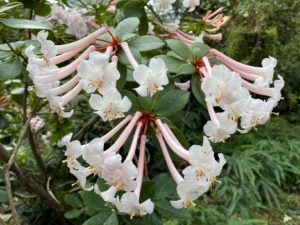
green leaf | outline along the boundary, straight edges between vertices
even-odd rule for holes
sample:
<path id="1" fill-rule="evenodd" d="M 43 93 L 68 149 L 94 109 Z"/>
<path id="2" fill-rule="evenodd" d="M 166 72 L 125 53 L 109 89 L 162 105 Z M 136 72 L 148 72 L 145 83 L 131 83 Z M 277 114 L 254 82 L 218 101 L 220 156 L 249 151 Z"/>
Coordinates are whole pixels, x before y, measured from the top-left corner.
<path id="1" fill-rule="evenodd" d="M 145 12 L 143 5 L 143 2 L 138 0 L 132 0 L 124 5 L 123 10 L 124 16 L 125 18 L 132 17 L 142 17 Z"/>
<path id="2" fill-rule="evenodd" d="M 176 209 L 173 207 L 171 205 L 168 200 L 157 200 L 159 201 L 155 201 L 155 207 L 158 212 L 162 215 L 171 219 L 186 220 L 192 220 L 192 216 L 191 215 L 187 209 Z"/>
<path id="3" fill-rule="evenodd" d="M 154 36 L 146 35 L 144 36 L 142 36 L 136 39 L 131 42 L 130 41 L 130 46 L 137 49 L 141 52 L 144 52 L 153 50 L 158 49 L 165 45 L 165 43 L 159 38 Z"/>
<path id="4" fill-rule="evenodd" d="M 79 208 L 82 207 L 82 204 L 80 200 L 77 196 L 74 195 L 76 194 L 66 194 L 64 198 L 65 202 L 69 204 L 71 206 L 75 208 Z"/>
<path id="5" fill-rule="evenodd" d="M 163 225 L 163 223 L 161 219 L 159 217 L 154 211 L 153 213 L 149 215 L 149 214 L 146 215 L 141 218 L 136 218 L 128 220 L 127 220 L 127 224 L 134 225 Z M 126 219 L 128 218 L 124 218 Z"/>
<path id="6" fill-rule="evenodd" d="M 177 67 L 177 75 L 181 75 L 186 74 L 184 75 L 190 74 L 194 74 L 195 72 L 195 67 L 192 65 L 188 63 L 184 63 Z"/>
<path id="7" fill-rule="evenodd" d="M 123 50 L 122 50 L 118 53 L 118 57 L 120 62 L 121 63 L 125 65 L 131 65 L 126 56 Z M 129 47 L 134 57 L 138 63 L 140 63 L 142 59 L 142 57 L 139 50 L 137 50 L 137 49 L 130 46 Z"/>
<path id="8" fill-rule="evenodd" d="M 197 101 L 205 108 L 206 108 L 205 95 L 202 91 L 201 88 L 201 77 L 198 75 L 193 75 L 192 78 L 191 84 L 192 92 Z"/>
<path id="9" fill-rule="evenodd" d="M 111 210 L 109 211 L 104 211 L 97 214 L 89 219 L 82 224 L 84 225 L 97 225 L 104 224 L 108 219 L 111 215 Z"/>
<path id="10" fill-rule="evenodd" d="M 155 58 L 159 58 L 163 59 L 168 69 L 168 72 L 172 73 L 176 73 L 178 72 L 177 68 L 184 63 L 184 62 L 172 56 L 164 55 L 158 55 L 160 56 L 155 56 Z"/>
<path id="11" fill-rule="evenodd" d="M 35 10 L 36 15 L 41 16 L 46 16 L 50 14 L 51 12 L 51 6 L 49 4 L 41 3 L 35 3 L 34 8 L 34 12 Z"/>
<path id="12" fill-rule="evenodd" d="M 127 77 L 127 67 L 124 65 L 120 63 L 119 64 L 118 62 L 117 67 L 120 73 L 120 78 L 117 82 L 117 89 L 119 90 L 123 88 L 126 83 Z"/>
<path id="13" fill-rule="evenodd" d="M 21 74 L 23 65 L 22 64 L 21 60 L 18 58 L 13 58 L 5 62 L 0 63 L 0 80 L 3 80 L 15 78 L 19 76 Z"/>
<path id="14" fill-rule="evenodd" d="M 126 35 L 133 33 L 138 27 L 140 23 L 139 19 L 136 17 L 130 17 L 121 21 L 116 28 L 115 33 L 122 41 L 124 39 L 122 38 Z"/>
<path id="15" fill-rule="evenodd" d="M 176 194 L 176 183 L 168 173 L 162 173 L 158 175 L 152 180 L 156 183 L 156 186 L 155 199 L 161 199 L 170 197 L 174 197 Z"/>
<path id="16" fill-rule="evenodd" d="M 77 218 L 78 217 L 83 213 L 83 209 L 72 209 L 72 210 L 65 212 L 64 216 L 69 219 Z"/>
<path id="17" fill-rule="evenodd" d="M 189 47 L 186 46 L 186 45 L 179 41 L 174 39 L 170 39 L 166 41 L 169 48 L 173 51 L 178 55 L 184 59 L 187 60 L 191 60 L 193 59 L 193 55 L 192 52 Z"/>
<path id="18" fill-rule="evenodd" d="M 2 189 L 0 189 L 0 203 L 7 203 L 8 202 L 8 198 L 6 190 Z"/>
<path id="19" fill-rule="evenodd" d="M 103 225 L 118 225 L 118 219 L 116 213 L 112 213 L 109 217 L 105 222 Z"/>
<path id="20" fill-rule="evenodd" d="M 79 193 L 84 202 L 84 206 L 85 205 L 95 210 L 100 211 L 106 211 L 110 209 L 106 207 L 105 208 L 105 203 L 102 198 L 95 193 L 96 192 L 90 191 L 80 191 Z"/>
<path id="21" fill-rule="evenodd" d="M 212 48 L 207 45 L 203 43 L 194 43 L 191 48 L 192 48 L 193 55 L 199 57 L 201 57 L 204 53 L 210 49 Z"/>
<path id="22" fill-rule="evenodd" d="M 0 14 L 11 9 L 22 6 L 22 3 L 18 2 L 12 2 L 10 3 L 9 3 L 1 7 L 0 8 Z"/>
<path id="23" fill-rule="evenodd" d="M 147 96 L 147 97 L 138 96 L 138 100 L 139 104 L 143 110 L 144 110 L 148 112 L 152 112 L 152 110 L 154 106 L 156 100 L 155 96 L 157 95 L 153 96 L 155 97 L 151 97 Z"/>
<path id="24" fill-rule="evenodd" d="M 0 22 L 7 26 L 11 28 L 26 29 L 42 29 L 51 30 L 52 28 L 50 25 L 41 23 L 36 21 L 29 20 L 23 19 L 12 19 L 0 18 Z"/>
<path id="25" fill-rule="evenodd" d="M 145 11 L 144 9 L 143 12 L 141 16 L 140 17 L 139 33 L 139 35 L 146 35 L 148 33 L 149 27 L 148 17 L 146 12 Z"/>
<path id="26" fill-rule="evenodd" d="M 156 190 L 156 186 L 155 182 L 151 181 L 144 181 L 142 186 L 141 193 L 140 202 L 142 202 L 148 199 L 152 199 L 154 197 Z"/>
<path id="27" fill-rule="evenodd" d="M 188 102 L 190 94 L 189 92 L 180 90 L 171 90 L 163 95 L 162 97 L 158 99 L 155 105 L 154 110 L 158 115 L 166 116 L 167 117 L 172 115 L 176 113 L 184 108 Z"/>

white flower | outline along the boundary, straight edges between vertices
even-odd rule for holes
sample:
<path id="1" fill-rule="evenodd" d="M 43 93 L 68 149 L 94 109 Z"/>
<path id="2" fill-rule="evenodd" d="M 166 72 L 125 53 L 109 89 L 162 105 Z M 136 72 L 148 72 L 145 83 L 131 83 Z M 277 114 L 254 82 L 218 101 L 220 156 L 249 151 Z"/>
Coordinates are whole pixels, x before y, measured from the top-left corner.
<path id="1" fill-rule="evenodd" d="M 77 69 L 79 78 L 80 77 L 80 81 L 83 85 L 84 90 L 88 93 L 96 92 L 94 91 L 97 90 L 102 94 L 108 91 L 113 87 L 112 83 L 120 78 L 120 74 L 117 68 L 116 62 L 109 63 L 109 55 L 98 52 L 92 52 L 89 56 L 89 60 L 83 60 L 80 64 Z"/>
<path id="2" fill-rule="evenodd" d="M 31 129 L 34 133 L 38 131 L 39 130 L 44 127 L 45 124 L 44 119 L 38 116 L 33 117 L 30 121 L 30 125 Z"/>
<path id="3" fill-rule="evenodd" d="M 76 159 L 75 163 L 72 164 L 72 167 L 69 167 L 70 171 L 70 173 L 74 175 L 78 180 L 79 184 L 81 188 L 86 189 L 86 178 L 92 173 L 89 167 L 83 167 Z"/>
<path id="4" fill-rule="evenodd" d="M 107 183 L 115 187 L 119 190 L 132 191 L 136 186 L 135 177 L 136 179 L 137 173 L 137 169 L 133 163 L 132 161 L 125 161 L 123 164 L 121 155 L 117 154 L 106 159 L 104 162 L 102 177 L 104 178 Z"/>
<path id="5" fill-rule="evenodd" d="M 64 111 L 65 109 L 63 105 L 64 105 L 64 102 L 61 97 L 57 96 L 53 97 L 51 96 L 47 96 L 48 98 L 49 103 L 50 107 L 54 113 L 55 113 L 59 116 L 64 118 L 68 118 L 72 116 L 73 112 L 73 110 L 69 111 L 71 112 L 66 112 Z"/>
<path id="6" fill-rule="evenodd" d="M 98 174 L 98 176 L 102 176 L 103 167 L 104 161 L 105 159 L 112 156 L 112 154 L 109 154 L 104 151 L 104 141 L 99 138 L 94 138 L 90 143 L 83 146 L 82 155 L 83 159 L 89 164 L 90 168 L 90 169 L 94 174 Z"/>
<path id="7" fill-rule="evenodd" d="M 203 146 L 195 145 L 191 146 L 190 150 L 189 148 L 191 166 L 192 164 L 196 169 L 196 177 L 200 176 L 215 177 L 219 175 L 226 161 L 223 155 L 224 154 L 218 154 L 219 160 L 219 162 L 217 162 L 214 156 L 214 153 L 210 144 L 207 138 L 204 135 L 203 140 Z M 184 169 L 183 174 L 187 174 L 186 173 Z"/>
<path id="8" fill-rule="evenodd" d="M 151 214 L 152 213 L 154 209 L 154 205 L 152 201 L 149 199 L 143 202 L 144 203 L 139 203 L 139 200 L 135 193 L 131 192 L 127 192 L 122 195 L 121 200 L 117 202 L 117 209 L 121 212 L 123 212 L 129 214 L 131 218 L 135 216 L 139 216 L 140 217 L 147 214 Z"/>
<path id="9" fill-rule="evenodd" d="M 203 41 L 204 37 L 204 32 L 200 32 L 202 33 L 196 37 L 195 38 L 195 42 L 198 43 L 204 43 L 204 39 Z"/>
<path id="10" fill-rule="evenodd" d="M 40 50 L 43 54 L 44 57 L 47 62 L 49 62 L 49 59 L 55 56 L 56 56 L 57 52 L 54 42 L 47 40 L 48 34 L 48 32 L 43 30 L 44 31 L 40 31 L 37 35 L 37 40 L 40 42 L 41 46 L 41 50 Z"/>
<path id="11" fill-rule="evenodd" d="M 112 186 L 107 190 L 103 192 L 101 192 L 97 184 L 94 187 L 94 192 L 99 195 L 99 196 L 103 198 L 104 201 L 112 203 L 114 205 L 118 204 L 117 203 L 117 198 L 115 196 L 118 190 L 116 187 Z"/>
<path id="12" fill-rule="evenodd" d="M 274 107 L 276 106 L 277 102 L 277 101 L 269 97 L 268 101 L 264 101 L 260 99 L 251 99 L 249 102 L 249 111 L 241 116 L 241 127 L 245 130 L 240 130 L 240 132 L 245 133 L 249 131 L 250 129 L 259 125 L 265 124 L 270 118 L 270 116 Z"/>
<path id="13" fill-rule="evenodd" d="M 223 113 L 216 113 L 216 115 L 219 121 L 219 124 L 214 123 L 216 122 L 210 121 L 209 121 L 205 124 L 203 129 L 205 134 L 209 137 L 209 139 L 213 141 L 214 142 L 221 142 L 228 138 L 232 134 L 236 132 L 237 128 L 237 123 L 229 118 L 226 112 L 221 112 Z"/>
<path id="14" fill-rule="evenodd" d="M 283 78 L 279 75 L 278 76 L 279 79 L 274 81 L 274 86 L 273 88 L 274 92 L 272 97 L 276 102 L 280 101 L 281 97 L 282 97 L 281 92 L 282 88 L 283 88 L 285 83 L 284 82 Z"/>
<path id="15" fill-rule="evenodd" d="M 219 107 L 225 108 L 235 100 L 236 96 L 234 92 L 242 87 L 242 80 L 239 74 L 229 70 L 226 66 L 222 65 L 218 65 L 213 67 L 212 72 L 210 77 L 205 78 L 201 85 L 201 89 L 205 94 L 206 98 L 205 100 L 210 102 L 216 106 L 221 106 Z"/>
<path id="16" fill-rule="evenodd" d="M 275 68 L 277 64 L 277 60 L 275 58 L 271 57 L 270 57 L 262 60 L 262 66 L 265 71 L 266 71 L 267 75 L 262 77 L 263 76 L 258 77 L 255 81 L 255 84 L 259 86 L 268 87 L 270 83 L 274 82 L 273 81 L 274 68 Z"/>
<path id="17" fill-rule="evenodd" d="M 177 0 L 153 0 L 154 4 L 154 8 L 155 6 L 156 10 L 164 12 L 168 12 L 168 11 L 172 10 L 172 4 Z"/>
<path id="18" fill-rule="evenodd" d="M 167 85 L 169 82 L 167 75 L 167 69 L 165 64 L 163 60 L 158 58 L 151 58 L 149 65 L 149 69 L 147 66 L 143 65 L 139 65 L 133 73 L 133 77 L 136 82 L 140 85 L 138 88 L 135 88 L 136 92 L 140 95 L 144 97 L 147 96 L 151 96 L 157 92 L 163 89 L 162 85 Z"/>
<path id="19" fill-rule="evenodd" d="M 178 184 L 176 189 L 177 191 L 177 193 L 180 198 L 179 200 L 170 202 L 173 207 L 178 209 L 183 208 L 189 207 L 189 206 L 193 205 L 193 201 L 197 199 L 197 198 L 208 190 L 207 186 L 208 186 L 204 181 L 203 186 L 197 185 L 197 183 L 193 181 L 187 180 L 183 180 Z"/>
<path id="20" fill-rule="evenodd" d="M 110 120 L 109 121 L 119 118 L 124 117 L 124 113 L 128 111 L 131 108 L 132 104 L 131 102 L 126 96 L 122 98 L 121 94 L 115 89 L 111 89 L 102 96 L 96 94 L 92 94 L 90 99 L 89 102 L 90 106 L 96 111 L 95 113 L 99 115 L 102 119 L 104 121 Z"/>
<path id="21" fill-rule="evenodd" d="M 67 148 L 65 154 L 65 155 L 67 158 L 67 164 L 69 168 L 76 167 L 77 164 L 78 166 L 77 158 L 79 158 L 82 154 L 82 148 L 81 143 L 77 140 L 71 141 L 72 136 L 73 134 L 71 133 L 63 137 L 61 141 L 59 141 L 58 145 L 59 147 L 66 146 Z"/>
<path id="22" fill-rule="evenodd" d="M 200 5 L 200 0 L 185 0 L 183 1 L 183 5 L 185 8 L 189 8 L 189 10 L 187 11 L 191 12 L 195 10 L 196 6 Z"/>

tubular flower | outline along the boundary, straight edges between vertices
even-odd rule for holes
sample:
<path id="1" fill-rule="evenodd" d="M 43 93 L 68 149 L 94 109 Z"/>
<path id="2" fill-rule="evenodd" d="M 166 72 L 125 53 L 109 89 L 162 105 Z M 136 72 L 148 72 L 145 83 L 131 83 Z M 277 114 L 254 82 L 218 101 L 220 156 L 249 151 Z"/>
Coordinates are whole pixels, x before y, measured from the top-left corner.
<path id="1" fill-rule="evenodd" d="M 63 138 L 60 144 L 68 147 L 66 153 L 68 164 L 71 173 L 78 179 L 78 183 L 85 189 L 92 190 L 106 201 L 113 205 L 120 212 L 127 213 L 130 217 L 141 216 L 152 213 L 154 209 L 154 204 L 150 198 L 140 203 L 140 196 L 142 187 L 145 162 L 145 156 L 148 126 L 154 129 L 164 157 L 171 175 L 177 184 L 177 192 L 180 200 L 171 201 L 171 205 L 177 208 L 187 207 L 193 205 L 193 201 L 200 197 L 212 186 L 226 161 L 221 153 L 218 156 L 220 161 L 215 161 L 214 154 L 207 138 L 204 137 L 203 146 L 193 146 L 187 151 L 180 143 L 169 127 L 153 116 L 145 112 L 136 112 L 133 116 L 129 115 L 124 119 L 110 131 L 101 137 L 93 140 L 89 144 L 82 145 L 77 141 L 71 141 L 71 134 Z M 183 172 L 183 177 L 178 171 L 173 163 L 168 151 L 167 144 L 176 155 L 184 159 L 189 164 Z M 99 186 L 95 185 L 90 185 L 87 179 L 92 174 L 101 178 L 110 186 L 107 190 L 100 190 Z M 131 133 L 134 133 L 128 153 L 124 160 L 119 152 Z M 103 144 L 109 140 L 119 132 L 119 136 L 113 144 L 105 148 Z M 134 165 L 133 161 L 134 155 L 138 155 L 137 166 Z M 89 167 L 83 167 L 79 161 L 80 157 Z M 140 141 L 139 153 L 135 152 Z"/>
<path id="2" fill-rule="evenodd" d="M 198 73 L 203 77 L 201 87 L 202 90 L 205 95 L 205 100 L 207 104 L 207 108 L 211 119 L 204 127 L 205 134 L 214 142 L 220 142 L 225 140 L 238 130 L 245 133 L 258 125 L 262 125 L 270 119 L 273 108 L 277 105 L 281 98 L 281 90 L 284 86 L 284 82 L 282 77 L 278 75 L 278 80 L 273 81 L 274 68 L 276 65 L 276 59 L 270 57 L 262 61 L 262 67 L 255 67 L 246 65 L 238 62 L 232 59 L 215 49 L 211 49 L 202 57 L 200 66 L 198 68 Z M 224 64 L 212 66 L 205 55 L 210 53 L 215 58 Z M 251 96 L 251 93 L 269 97 L 267 100 L 255 99 Z M 223 111 L 216 113 L 214 107 L 220 107 Z"/>

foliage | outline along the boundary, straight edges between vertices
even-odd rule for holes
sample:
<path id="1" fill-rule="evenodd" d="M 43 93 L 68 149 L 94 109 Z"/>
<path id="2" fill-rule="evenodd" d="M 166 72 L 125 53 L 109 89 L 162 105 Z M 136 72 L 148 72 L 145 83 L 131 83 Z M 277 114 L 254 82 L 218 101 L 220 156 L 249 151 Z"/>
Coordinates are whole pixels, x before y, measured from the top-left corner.
<path id="1" fill-rule="evenodd" d="M 226 51 L 231 57 L 253 65 L 259 65 L 262 58 L 271 55 L 279 60 L 278 70 L 289 84 L 285 90 L 285 102 L 279 105 L 278 110 L 283 116 L 273 118 L 270 123 L 246 135 L 235 134 L 228 142 L 213 146 L 215 150 L 226 155 L 227 164 L 220 179 L 210 193 L 199 200 L 197 206 L 189 209 L 174 210 L 168 202 L 176 196 L 175 186 L 167 171 L 154 139 L 148 147 L 148 172 L 153 179 L 144 181 L 141 199 L 153 198 L 156 205 L 155 213 L 139 219 L 130 219 L 125 215 L 114 212 L 112 206 L 106 207 L 104 201 L 93 192 L 81 191 L 76 186 L 70 189 L 74 179 L 67 171 L 66 165 L 62 161 L 64 154 L 57 146 L 57 141 L 71 130 L 83 142 L 110 130 L 114 123 L 106 124 L 91 116 L 92 112 L 87 106 L 88 99 L 81 95 L 71 104 L 76 110 L 71 122 L 49 113 L 49 108 L 44 100 L 36 101 L 37 97 L 32 89 L 26 68 L 26 59 L 23 53 L 28 44 L 37 44 L 26 37 L 37 33 L 37 29 L 51 29 L 50 38 L 58 43 L 66 43 L 75 38 L 65 32 L 66 27 L 55 24 L 54 29 L 47 25 L 32 21 L 32 15 L 48 15 L 50 4 L 46 1 L 29 0 L 0 7 L 0 24 L 2 43 L 0 47 L 0 93 L 1 97 L 0 114 L 0 142 L 10 152 L 19 135 L 25 121 L 22 116 L 37 103 L 41 108 L 39 114 L 45 121 L 45 126 L 32 136 L 37 145 L 46 170 L 41 169 L 31 148 L 31 141 L 27 138 L 23 143 L 17 157 L 17 164 L 37 180 L 46 191 L 48 183 L 49 189 L 64 206 L 64 217 L 53 210 L 22 181 L 15 174 L 11 180 L 13 186 L 18 212 L 25 224 L 62 224 L 65 219 L 69 222 L 86 225 L 97 224 L 113 225 L 122 224 L 162 224 L 166 225 L 193 224 L 222 224 L 226 225 L 245 224 L 281 224 L 285 215 L 290 216 L 292 220 L 283 224 L 297 224 L 300 220 L 299 216 L 300 204 L 293 199 L 299 199 L 300 177 L 300 129 L 299 108 L 300 94 L 299 90 L 300 40 L 299 11 L 300 1 L 235 1 L 201 2 L 202 10 L 225 5 L 232 18 L 224 33 L 224 40 L 219 43 L 208 43 Z M 127 40 L 135 57 L 141 62 L 147 62 L 150 57 L 155 56 L 164 60 L 174 79 L 179 75 L 193 74 L 195 68 L 186 63 L 207 50 L 207 45 L 193 46 L 192 50 L 176 40 L 164 41 L 160 38 L 147 35 L 148 25 L 147 11 L 154 9 L 144 7 L 147 1 L 123 0 L 116 5 L 124 15 L 117 15 L 115 20 L 102 4 L 89 7 L 91 14 L 96 15 L 96 22 L 111 25 L 118 25 L 114 32 L 123 40 Z M 202 143 L 202 128 L 208 118 L 205 108 L 203 93 L 196 88 L 201 81 L 199 77 L 193 76 L 191 95 L 187 92 L 176 90 L 170 84 L 153 102 L 146 98 L 138 97 L 125 90 L 127 96 L 141 108 L 146 108 L 168 123 L 182 143 Z M 120 70 L 125 78 L 120 86 L 133 88 L 132 71 L 125 66 L 129 64 L 121 50 L 118 59 L 125 65 Z M 10 213 L 3 177 L 1 172 L 0 189 L 1 217 Z M 195 21 L 187 19 L 186 27 L 198 29 Z M 175 155 L 171 155 L 179 166 L 182 162 Z M 79 1 L 61 1 L 77 4 L 83 7 Z M 47 138 L 47 131 L 52 131 L 52 136 Z M 171 110 L 169 105 L 175 102 L 175 106 Z M 99 185 L 105 185 L 102 180 L 98 180 Z M 180 80 L 185 81 L 185 77 L 180 75 Z M 86 126 L 82 127 L 82 120 Z M 171 50 L 165 55 L 166 50 Z M 129 139 L 126 144 L 131 144 Z"/>

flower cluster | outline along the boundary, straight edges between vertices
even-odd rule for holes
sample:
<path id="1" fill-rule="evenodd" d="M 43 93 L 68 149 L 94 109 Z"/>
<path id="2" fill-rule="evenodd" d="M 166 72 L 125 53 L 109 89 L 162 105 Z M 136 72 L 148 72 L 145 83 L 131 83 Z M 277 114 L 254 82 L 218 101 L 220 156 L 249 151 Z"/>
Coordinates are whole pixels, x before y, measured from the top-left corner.
<path id="1" fill-rule="evenodd" d="M 133 116 L 129 115 L 110 131 L 100 138 L 96 138 L 87 144 L 83 145 L 78 141 L 71 141 L 72 134 L 67 135 L 61 140 L 60 145 L 67 148 L 65 153 L 67 165 L 71 173 L 77 178 L 80 185 L 83 189 L 93 190 L 107 202 L 111 204 L 121 212 L 128 213 L 131 217 L 145 215 L 153 212 L 154 205 L 150 198 L 142 203 L 139 200 L 142 186 L 145 157 L 145 148 L 147 137 L 147 125 L 152 123 L 151 127 L 154 128 L 166 162 L 170 172 L 177 184 L 177 192 L 180 200 L 170 202 L 176 208 L 186 207 L 208 190 L 212 186 L 226 161 L 221 153 L 219 156 L 219 163 L 215 160 L 213 151 L 206 137 L 204 137 L 204 142 L 203 146 L 193 145 L 189 151 L 183 148 L 167 124 L 163 124 L 161 121 L 146 113 L 136 112 Z M 171 160 L 166 143 L 173 152 L 190 164 L 183 172 L 184 179 L 180 174 Z M 106 190 L 100 190 L 97 184 L 88 187 L 87 178 L 91 175 L 97 176 L 105 181 L 110 187 Z M 118 153 L 134 129 L 135 127 L 133 138 L 126 158 L 122 161 L 122 155 Z M 104 144 L 117 134 L 122 129 L 124 129 L 115 142 L 108 148 L 104 150 Z M 140 139 L 140 143 L 137 166 L 134 165 L 133 160 Z M 78 161 L 82 160 L 89 166 L 85 167 Z"/>
<path id="2" fill-rule="evenodd" d="M 243 133 L 247 132 L 258 125 L 265 124 L 270 118 L 273 109 L 281 98 L 281 90 L 284 86 L 284 82 L 281 76 L 278 76 L 278 80 L 273 81 L 273 75 L 277 60 L 271 57 L 267 58 L 262 61 L 262 67 L 255 67 L 242 64 L 226 56 L 222 53 L 214 49 L 207 52 L 213 55 L 214 58 L 219 60 L 224 64 L 211 66 L 209 59 L 204 55 L 202 59 L 203 65 L 198 71 L 203 77 L 203 81 L 201 85 L 202 90 L 205 94 L 205 99 L 207 103 L 207 107 L 211 120 L 207 122 L 204 128 L 204 132 L 213 142 L 220 142 L 225 140 L 238 130 Z M 265 100 L 253 98 L 251 91 L 253 94 L 269 97 Z M 240 120 L 240 129 L 237 127 Z"/>
<path id="3" fill-rule="evenodd" d="M 156 10 L 160 12 L 166 13 L 172 10 L 172 4 L 175 3 L 176 0 L 153 0 L 153 3 L 152 3 Z M 182 4 L 183 6 L 183 7 L 187 8 L 189 12 L 191 12 L 195 10 L 197 6 L 201 5 L 200 4 L 200 0 L 183 0 Z"/>
<path id="4" fill-rule="evenodd" d="M 221 142 L 237 131 L 244 133 L 259 125 L 266 123 L 281 98 L 281 90 L 285 84 L 282 77 L 274 81 L 273 76 L 277 60 L 271 57 L 262 60 L 262 67 L 254 67 L 240 63 L 212 48 L 201 56 L 194 56 L 192 50 L 185 59 L 180 57 L 180 51 L 187 50 L 194 43 L 203 43 L 203 36 L 213 39 L 222 39 L 221 34 L 215 34 L 227 22 L 229 17 L 222 15 L 222 8 L 214 12 L 210 11 L 203 18 L 204 23 L 212 28 L 206 29 L 198 38 L 180 30 L 178 26 L 153 20 L 157 26 L 168 32 L 167 36 L 181 41 L 184 45 L 179 43 L 176 50 L 170 52 L 170 56 L 160 57 L 145 57 L 141 55 L 143 64 L 139 64 L 127 42 L 121 40 L 137 39 L 134 45 L 145 51 L 153 42 L 162 43 L 160 39 L 147 35 L 140 39 L 133 33 L 140 23 L 138 19 L 130 18 L 119 27 L 111 31 L 108 27 L 103 27 L 77 41 L 62 45 L 55 45 L 53 41 L 47 40 L 48 33 L 42 30 L 38 33 L 37 40 L 40 45 L 39 49 L 31 45 L 24 51 L 28 57 L 28 70 L 38 96 L 47 99 L 52 110 L 62 117 L 71 117 L 73 110 L 66 112 L 64 107 L 83 90 L 89 96 L 89 105 L 104 122 L 124 118 L 114 128 L 104 135 L 85 144 L 72 139 L 72 134 L 66 135 L 58 145 L 67 147 L 65 153 L 67 166 L 83 189 L 93 191 L 119 211 L 130 215 L 130 217 L 152 214 L 155 205 L 150 198 L 140 203 L 140 198 L 144 173 L 146 145 L 149 136 L 156 138 L 169 171 L 177 185 L 178 199 L 170 201 L 173 207 L 180 208 L 191 206 L 195 200 L 205 193 L 213 186 L 226 162 L 223 154 L 218 154 L 216 159 L 209 141 Z M 198 87 L 205 95 L 206 106 L 210 119 L 204 127 L 203 145 L 193 145 L 187 150 L 179 141 L 168 124 L 161 121 L 172 114 L 172 104 L 176 105 L 178 99 L 172 98 L 162 101 L 162 96 L 170 95 L 169 89 L 183 96 L 189 94 L 179 89 L 188 91 L 191 81 L 180 83 L 176 78 L 169 80 L 168 73 L 173 62 L 193 69 L 195 76 L 200 75 L 202 83 Z M 120 64 L 126 68 L 125 80 L 130 77 L 131 84 L 126 88 L 133 92 L 122 97 L 122 91 L 118 87 L 122 75 L 118 69 Z M 174 0 L 153 0 L 154 7 L 166 11 L 171 10 Z M 170 156 L 169 150 L 185 161 L 187 166 L 182 172 L 177 169 Z M 58 7 L 51 17 L 70 23 L 77 17 L 71 19 Z M 192 12 L 201 2 L 184 0 L 182 5 Z M 89 177 L 97 177 L 104 181 L 109 187 L 105 189 L 90 181 Z M 182 109 L 188 101 L 188 97 L 183 101 L 179 95 L 178 102 L 184 102 L 175 108 Z M 35 118 L 32 123 L 37 131 L 42 123 Z M 125 149 L 125 143 L 133 133 L 129 149 Z M 131 27 L 127 33 L 128 20 L 136 24 Z M 137 41 L 147 40 L 145 48 Z M 124 33 L 123 37 L 115 35 L 111 32 Z M 155 104 L 160 101 L 161 112 Z M 143 108 L 143 101 L 150 104 Z M 112 137 L 116 137 L 116 141 L 111 144 Z M 112 6 L 116 6 L 116 1 L 111 1 Z M 165 93 L 160 92 L 167 86 Z M 221 64 L 215 65 L 217 59 Z M 132 113 L 127 115 L 130 108 Z M 84 36 L 84 32 L 77 30 Z M 171 80 L 174 84 L 168 85 Z M 148 132 L 150 127 L 153 132 Z"/>

